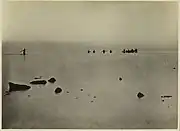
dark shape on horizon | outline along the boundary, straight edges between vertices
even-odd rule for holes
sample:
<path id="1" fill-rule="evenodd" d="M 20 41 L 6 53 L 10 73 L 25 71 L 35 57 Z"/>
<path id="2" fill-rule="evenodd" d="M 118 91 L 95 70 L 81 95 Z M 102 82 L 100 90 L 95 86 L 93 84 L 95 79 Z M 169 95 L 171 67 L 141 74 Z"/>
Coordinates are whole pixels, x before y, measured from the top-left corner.
<path id="1" fill-rule="evenodd" d="M 20 55 L 26 55 L 26 49 L 24 47 L 23 50 L 19 51 L 23 53 Z"/>
<path id="2" fill-rule="evenodd" d="M 126 53 L 137 53 L 137 49 L 123 49 L 123 51 L 121 52 Z"/>
<path id="3" fill-rule="evenodd" d="M 11 82 L 9 82 L 9 92 L 16 91 L 24 91 L 30 89 L 32 87 L 25 85 L 15 84 Z"/>
<path id="4" fill-rule="evenodd" d="M 35 81 L 31 81 L 30 84 L 35 84 L 33 85 L 37 84 L 41 84 L 45 85 L 47 82 L 44 80 L 39 80 Z"/>
<path id="5" fill-rule="evenodd" d="M 122 81 L 122 77 L 119 77 L 119 80 Z"/>
<path id="6" fill-rule="evenodd" d="M 134 49 L 131 49 L 131 53 L 134 53 Z"/>
<path id="7" fill-rule="evenodd" d="M 130 53 L 129 48 L 128 50 L 127 48 L 126 53 Z"/>
<path id="8" fill-rule="evenodd" d="M 163 96 L 160 97 L 162 98 L 171 98 L 173 96 L 165 95 Z"/>
<path id="9" fill-rule="evenodd" d="M 138 53 L 137 48 L 133 51 L 136 53 Z"/>
<path id="10" fill-rule="evenodd" d="M 93 53 L 95 53 L 95 50 L 93 50 Z"/>
<path id="11" fill-rule="evenodd" d="M 53 83 L 57 80 L 54 78 L 50 78 L 48 81 L 48 82 Z"/>
<path id="12" fill-rule="evenodd" d="M 104 50 L 102 50 L 103 55 L 105 53 L 107 52 Z"/>
<path id="13" fill-rule="evenodd" d="M 144 98 L 144 93 L 143 95 L 140 91 L 137 95 L 137 96 L 140 100 L 143 96 Z"/>
<path id="14" fill-rule="evenodd" d="M 62 92 L 62 89 L 58 87 L 55 89 L 55 93 L 57 94 Z"/>

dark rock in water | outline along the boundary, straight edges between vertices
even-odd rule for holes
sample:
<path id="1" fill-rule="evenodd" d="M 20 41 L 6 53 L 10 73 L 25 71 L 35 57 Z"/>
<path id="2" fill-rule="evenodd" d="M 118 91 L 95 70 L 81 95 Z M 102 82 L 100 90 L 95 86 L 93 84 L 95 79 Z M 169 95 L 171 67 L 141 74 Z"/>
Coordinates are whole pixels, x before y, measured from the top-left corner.
<path id="1" fill-rule="evenodd" d="M 92 104 L 94 101 L 91 101 Z"/>
<path id="2" fill-rule="evenodd" d="M 112 50 L 110 50 L 110 53 L 112 53 Z"/>
<path id="3" fill-rule="evenodd" d="M 50 78 L 48 81 L 48 82 L 53 83 L 57 80 L 54 78 Z"/>
<path id="4" fill-rule="evenodd" d="M 69 94 L 69 91 L 65 92 L 68 94 Z"/>
<path id="5" fill-rule="evenodd" d="M 95 53 L 95 50 L 93 50 L 93 53 Z"/>
<path id="6" fill-rule="evenodd" d="M 30 89 L 32 87 L 25 85 L 15 84 L 11 82 L 9 82 L 9 92 L 16 91 L 24 91 Z"/>
<path id="7" fill-rule="evenodd" d="M 103 55 L 106 51 L 104 50 L 102 51 Z"/>
<path id="8" fill-rule="evenodd" d="M 137 96 L 140 100 L 143 96 L 144 98 L 144 93 L 143 95 L 140 91 L 137 95 Z"/>
<path id="9" fill-rule="evenodd" d="M 164 102 L 164 100 L 161 101 Z"/>
<path id="10" fill-rule="evenodd" d="M 92 51 L 88 50 L 88 54 L 89 53 Z"/>
<path id="11" fill-rule="evenodd" d="M 41 84 L 45 85 L 47 82 L 44 80 L 38 80 L 36 81 L 31 81 L 30 84 Z"/>
<path id="12" fill-rule="evenodd" d="M 177 69 L 175 67 L 172 69 Z"/>
<path id="13" fill-rule="evenodd" d="M 119 80 L 122 81 L 122 79 L 123 78 L 119 77 Z"/>
<path id="14" fill-rule="evenodd" d="M 83 91 L 82 87 L 80 90 L 81 91 Z"/>
<path id="15" fill-rule="evenodd" d="M 161 98 L 171 98 L 173 96 L 167 95 L 163 95 L 165 96 L 161 96 Z"/>
<path id="16" fill-rule="evenodd" d="M 57 94 L 62 92 L 62 89 L 58 87 L 55 89 L 55 93 Z"/>
<path id="17" fill-rule="evenodd" d="M 96 96 L 92 97 L 95 98 L 96 98 Z"/>

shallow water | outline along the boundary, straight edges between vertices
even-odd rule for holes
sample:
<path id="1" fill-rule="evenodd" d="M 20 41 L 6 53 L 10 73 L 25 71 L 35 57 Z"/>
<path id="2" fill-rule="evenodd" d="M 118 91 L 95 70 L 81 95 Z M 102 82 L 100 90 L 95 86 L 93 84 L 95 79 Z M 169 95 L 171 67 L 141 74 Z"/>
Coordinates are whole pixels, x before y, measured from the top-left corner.
<path id="1" fill-rule="evenodd" d="M 45 86 L 31 85 L 31 90 L 20 92 L 14 92 L 9 95 L 3 97 L 3 128 L 105 128 L 152 128 L 177 128 L 177 94 L 178 56 L 176 48 L 142 48 L 138 46 L 132 48 L 138 48 L 139 54 L 123 54 L 121 51 L 127 46 L 113 45 L 103 45 L 65 44 L 54 44 L 46 43 L 34 44 L 36 43 L 26 44 L 3 44 L 3 53 L 18 53 L 23 48 L 28 49 L 28 54 L 24 60 L 23 56 L 17 55 L 3 55 L 3 93 L 8 87 L 8 81 L 30 85 L 30 81 L 39 76 L 46 80 L 52 77 L 57 78 L 54 84 L 48 82 Z M 172 95 L 172 99 L 166 99 L 162 102 L 161 95 Z M 55 94 L 54 90 L 59 86 L 64 90 L 59 94 Z M 112 53 L 101 54 L 102 49 L 112 50 Z M 141 91 L 144 95 L 143 99 L 138 99 L 137 95 Z M 89 50 L 96 50 L 96 53 L 88 53 Z M 122 78 L 121 82 L 118 77 Z"/>

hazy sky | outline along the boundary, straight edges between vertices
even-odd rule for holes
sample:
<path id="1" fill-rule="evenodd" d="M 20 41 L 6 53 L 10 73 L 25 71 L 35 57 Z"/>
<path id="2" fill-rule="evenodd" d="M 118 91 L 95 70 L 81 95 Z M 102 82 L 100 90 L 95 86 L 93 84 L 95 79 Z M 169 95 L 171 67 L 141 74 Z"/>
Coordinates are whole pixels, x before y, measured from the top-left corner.
<path id="1" fill-rule="evenodd" d="M 3 40 L 8 41 L 48 41 L 71 42 L 95 42 L 116 43 L 120 42 L 129 43 L 154 43 L 158 44 L 169 43 L 173 43 L 177 42 L 177 32 L 178 6 L 176 3 L 160 2 L 9 2 L 8 5 L 4 6 L 3 27 Z"/>

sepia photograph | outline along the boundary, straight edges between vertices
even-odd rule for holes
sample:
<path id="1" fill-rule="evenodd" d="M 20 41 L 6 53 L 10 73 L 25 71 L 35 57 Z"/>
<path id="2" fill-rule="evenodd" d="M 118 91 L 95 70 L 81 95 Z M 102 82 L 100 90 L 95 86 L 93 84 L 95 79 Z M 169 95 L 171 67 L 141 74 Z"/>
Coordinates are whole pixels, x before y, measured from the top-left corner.
<path id="1" fill-rule="evenodd" d="M 116 1 L 112 2 L 108 1 L 78 1 L 23 1 L 5 1 L 3 5 L 2 50 L 2 128 L 5 129 L 178 129 L 178 2 L 152 2 L 148 1 L 130 2 Z"/>

